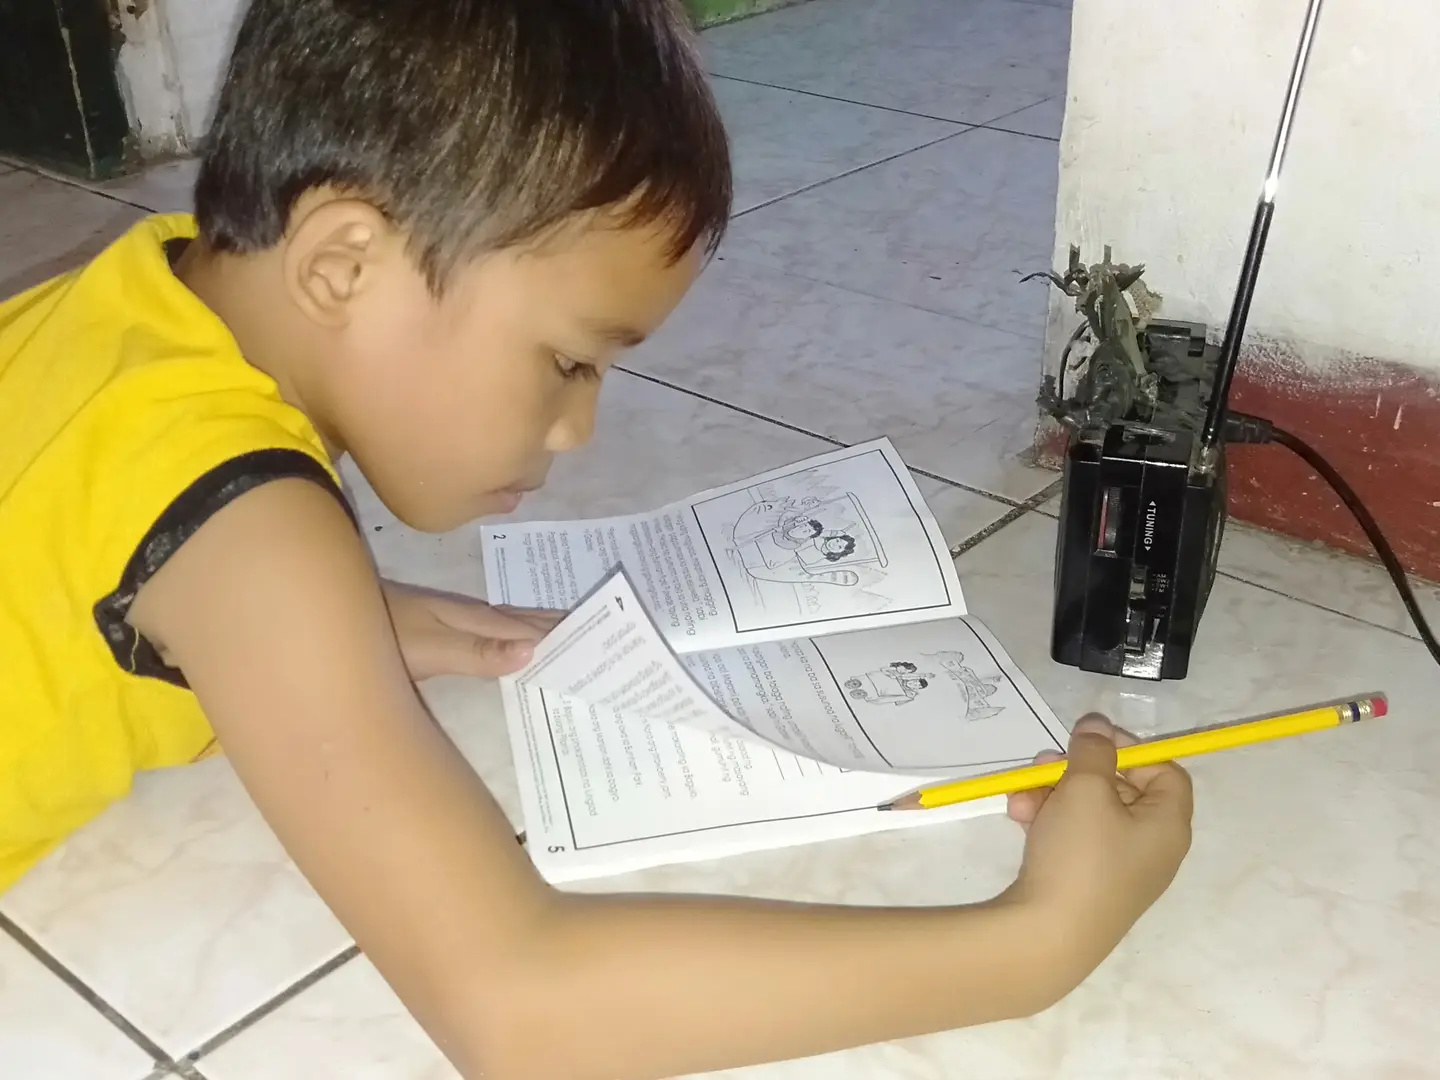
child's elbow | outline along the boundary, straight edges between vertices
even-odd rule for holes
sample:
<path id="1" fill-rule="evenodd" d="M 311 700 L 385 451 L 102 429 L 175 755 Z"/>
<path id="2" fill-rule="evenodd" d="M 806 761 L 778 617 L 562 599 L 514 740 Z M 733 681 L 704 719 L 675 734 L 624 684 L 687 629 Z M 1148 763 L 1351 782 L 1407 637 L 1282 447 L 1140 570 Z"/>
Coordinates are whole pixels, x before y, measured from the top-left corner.
<path id="1" fill-rule="evenodd" d="M 535 1008 L 520 1001 L 479 1009 L 472 1013 L 470 1022 L 455 1032 L 455 1037 L 440 1045 L 464 1080 L 534 1080 L 539 1077 L 564 1077 L 579 1080 L 587 1075 L 586 1062 L 593 1063 L 594 1055 L 581 1053 L 578 1047 L 561 1033 L 568 1025 L 557 1023 L 554 1011 L 557 1005 Z M 617 1080 L 612 1072 L 606 1080 Z"/>
<path id="2" fill-rule="evenodd" d="M 624 1061 L 605 1060 L 604 1040 L 589 1024 L 596 1010 L 586 1002 L 594 998 L 577 987 L 573 972 L 555 956 L 548 942 L 538 941 L 531 948 L 519 943 L 499 966 L 473 967 L 466 988 L 448 996 L 437 1030 L 430 1032 L 464 1080 L 529 1080 L 564 1077 L 568 1080 L 633 1080 L 623 1072 Z"/>

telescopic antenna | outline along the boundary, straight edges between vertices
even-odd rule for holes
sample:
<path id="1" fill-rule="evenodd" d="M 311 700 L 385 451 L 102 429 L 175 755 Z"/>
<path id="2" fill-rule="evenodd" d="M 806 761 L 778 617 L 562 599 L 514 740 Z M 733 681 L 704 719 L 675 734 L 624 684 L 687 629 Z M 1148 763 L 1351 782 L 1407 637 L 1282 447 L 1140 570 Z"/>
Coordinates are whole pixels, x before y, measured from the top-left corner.
<path id="1" fill-rule="evenodd" d="M 1261 196 L 1257 206 L 1235 294 L 1218 360 L 1215 382 L 1201 434 L 1200 449 L 1202 466 L 1213 464 L 1224 430 L 1227 404 L 1267 237 L 1274 211 L 1274 202 L 1284 156 L 1288 145 L 1295 113 L 1323 0 L 1309 0 L 1307 16 L 1295 58 L 1285 102 Z"/>

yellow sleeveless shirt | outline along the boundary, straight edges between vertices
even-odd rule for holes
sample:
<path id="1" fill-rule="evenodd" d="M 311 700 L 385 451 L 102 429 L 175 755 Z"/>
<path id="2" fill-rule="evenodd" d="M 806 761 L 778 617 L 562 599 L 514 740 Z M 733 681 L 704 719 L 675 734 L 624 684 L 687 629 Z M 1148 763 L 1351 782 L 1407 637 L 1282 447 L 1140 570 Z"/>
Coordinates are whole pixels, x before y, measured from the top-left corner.
<path id="1" fill-rule="evenodd" d="M 180 673 L 168 667 L 124 619 L 137 590 L 210 515 L 241 493 L 280 477 L 306 477 L 340 494 L 338 478 L 316 431 L 303 414 L 283 401 L 273 380 L 246 362 L 226 327 L 171 271 L 170 253 L 197 234 L 193 218 L 178 214 L 144 220 L 88 265 L 0 304 L 0 893 L 65 837 L 128 792 L 135 772 L 190 763 L 214 750 L 214 735 Z"/>

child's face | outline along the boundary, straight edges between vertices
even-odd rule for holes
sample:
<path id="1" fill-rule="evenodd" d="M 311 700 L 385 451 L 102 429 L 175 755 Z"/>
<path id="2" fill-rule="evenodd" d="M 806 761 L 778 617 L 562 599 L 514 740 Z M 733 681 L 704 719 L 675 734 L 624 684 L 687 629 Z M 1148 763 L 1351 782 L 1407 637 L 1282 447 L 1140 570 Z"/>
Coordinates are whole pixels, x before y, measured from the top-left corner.
<path id="1" fill-rule="evenodd" d="M 347 305 L 346 319 L 329 336 L 340 353 L 323 388 L 324 410 L 335 434 L 393 513 L 412 527 L 439 532 L 483 516 L 514 511 L 522 493 L 542 484 L 554 455 L 583 445 L 592 435 L 600 379 L 625 348 L 640 342 L 663 322 L 693 283 L 702 262 L 698 249 L 676 263 L 667 257 L 668 235 L 657 228 L 620 228 L 578 221 L 541 245 L 497 252 L 459 270 L 437 301 L 399 244 L 365 268 L 368 280 Z"/>

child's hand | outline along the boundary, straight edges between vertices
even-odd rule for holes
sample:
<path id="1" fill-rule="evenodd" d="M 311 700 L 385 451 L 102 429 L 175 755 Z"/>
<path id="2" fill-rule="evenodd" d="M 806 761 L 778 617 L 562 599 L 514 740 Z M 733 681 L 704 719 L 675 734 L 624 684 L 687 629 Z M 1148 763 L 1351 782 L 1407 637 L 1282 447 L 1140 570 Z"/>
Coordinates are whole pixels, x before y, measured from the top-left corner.
<path id="1" fill-rule="evenodd" d="M 1072 731 L 1066 773 L 1055 788 L 1016 794 L 1009 799 L 1009 815 L 1027 829 L 1026 854 L 1014 895 L 1036 903 L 1073 932 L 1077 960 L 1091 969 L 1111 951 L 1133 924 L 1168 887 L 1191 845 L 1192 790 L 1188 774 L 1175 763 L 1134 770 L 1120 777 L 1116 772 L 1116 747 L 1136 741 L 1096 714 L 1083 718 Z M 1044 753 L 1039 760 L 1056 760 L 1061 755 Z"/>
<path id="2" fill-rule="evenodd" d="M 517 671 L 530 661 L 534 645 L 564 618 L 565 612 L 498 607 L 476 600 L 385 581 L 383 590 L 406 667 L 415 682 L 444 674 L 496 677 Z"/>

